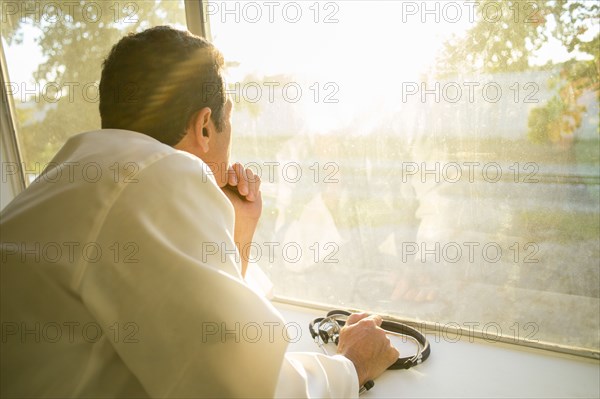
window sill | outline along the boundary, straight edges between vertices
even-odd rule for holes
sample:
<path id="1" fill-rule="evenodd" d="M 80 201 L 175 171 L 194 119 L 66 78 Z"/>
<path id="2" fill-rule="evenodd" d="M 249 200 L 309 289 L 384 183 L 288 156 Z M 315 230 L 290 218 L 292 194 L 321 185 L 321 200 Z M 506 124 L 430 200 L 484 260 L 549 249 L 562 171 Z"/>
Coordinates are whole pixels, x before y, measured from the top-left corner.
<path id="1" fill-rule="evenodd" d="M 600 398 L 600 362 L 594 360 L 537 349 L 475 339 L 470 340 L 466 337 L 457 342 L 450 342 L 434 335 L 428 335 L 432 350 L 430 358 L 424 363 L 410 370 L 388 371 L 376 380 L 375 387 L 360 398 L 433 397 L 477 397 L 525 397 L 529 398 L 586 397 Z M 302 328 L 302 334 L 288 346 L 288 351 L 321 351 L 307 332 L 309 321 L 324 314 L 320 311 L 274 301 L 274 305 L 283 315 L 287 322 L 297 322 Z M 403 353 L 411 353 L 416 349 L 409 343 L 403 343 L 400 338 L 390 337 Z M 294 334 L 290 328 L 290 335 Z"/>

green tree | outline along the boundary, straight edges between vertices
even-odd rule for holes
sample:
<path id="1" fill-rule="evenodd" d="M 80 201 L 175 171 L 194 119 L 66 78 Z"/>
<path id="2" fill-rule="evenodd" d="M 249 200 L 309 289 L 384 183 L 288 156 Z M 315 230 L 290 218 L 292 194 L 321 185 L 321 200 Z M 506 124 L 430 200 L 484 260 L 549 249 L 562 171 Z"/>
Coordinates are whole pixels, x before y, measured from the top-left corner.
<path id="1" fill-rule="evenodd" d="M 599 79 L 600 67 L 600 36 L 597 32 L 600 15 L 600 1 L 550 0 L 506 1 L 500 3 L 494 0 L 483 0 L 476 7 L 477 22 L 461 37 L 453 37 L 447 41 L 440 62 L 441 67 L 437 72 L 439 77 L 447 77 L 462 73 L 481 73 L 518 72 L 537 69 L 558 70 L 558 79 L 553 79 L 551 85 L 557 92 L 544 106 L 531 110 L 528 123 L 528 138 L 534 143 L 555 142 L 565 135 L 572 135 L 580 125 L 586 108 L 578 102 L 585 91 L 594 92 L 596 101 L 600 101 Z M 552 41 L 558 41 L 571 57 L 566 62 L 556 63 L 550 61 L 542 67 L 534 66 L 532 62 L 539 50 Z M 503 5 L 499 13 L 497 4 Z M 589 37 L 595 31 L 595 36 Z"/>
<path id="2" fill-rule="evenodd" d="M 34 34 L 45 61 L 39 64 L 33 78 L 40 90 L 39 95 L 25 99 L 19 96 L 15 97 L 20 141 L 28 167 L 33 168 L 36 162 L 46 164 L 69 136 L 85 131 L 98 129 L 100 125 L 97 84 L 100 80 L 101 64 L 113 45 L 127 32 L 138 32 L 154 25 L 167 25 L 185 26 L 185 16 L 183 1 L 173 0 L 152 0 L 125 2 L 99 1 L 94 2 L 86 1 L 66 2 L 26 0 L 18 3 L 18 8 L 4 9 L 1 35 L 9 46 L 22 44 L 24 36 Z M 27 108 L 19 105 L 20 101 L 29 103 Z"/>

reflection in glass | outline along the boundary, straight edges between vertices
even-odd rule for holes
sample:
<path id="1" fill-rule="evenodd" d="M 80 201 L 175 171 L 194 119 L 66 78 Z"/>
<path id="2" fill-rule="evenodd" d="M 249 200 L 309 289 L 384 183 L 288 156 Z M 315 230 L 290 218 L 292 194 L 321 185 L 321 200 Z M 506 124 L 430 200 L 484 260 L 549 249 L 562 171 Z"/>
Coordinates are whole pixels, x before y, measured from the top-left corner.
<path id="1" fill-rule="evenodd" d="M 598 9 L 589 2 L 482 2 L 473 8 L 454 2 L 427 2 L 428 14 L 420 2 L 334 2 L 317 16 L 314 4 L 303 4 L 299 19 L 275 10 L 270 19 L 265 11 L 258 20 L 239 10 L 239 20 L 217 8 L 210 9 L 213 40 L 230 61 L 230 93 L 236 104 L 234 157 L 254 164 L 263 179 L 265 205 L 254 257 L 274 281 L 278 296 L 387 313 L 406 318 L 477 330 L 522 341 L 546 341 L 598 351 L 600 235 L 598 101 Z M 324 11 L 335 21 L 323 21 Z"/>

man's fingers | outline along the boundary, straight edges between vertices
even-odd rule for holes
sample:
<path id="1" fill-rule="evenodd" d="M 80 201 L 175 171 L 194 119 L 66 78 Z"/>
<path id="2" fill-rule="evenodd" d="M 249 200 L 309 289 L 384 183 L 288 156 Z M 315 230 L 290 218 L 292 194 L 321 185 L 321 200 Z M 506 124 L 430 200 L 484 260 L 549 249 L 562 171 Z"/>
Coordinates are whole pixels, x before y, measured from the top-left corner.
<path id="1" fill-rule="evenodd" d="M 235 170 L 238 182 L 237 186 L 238 188 L 239 193 L 243 196 L 247 196 L 249 191 L 248 186 L 248 179 L 246 175 L 246 171 L 243 166 L 239 163 L 235 163 L 233 166 L 234 170 Z"/>
<path id="2" fill-rule="evenodd" d="M 252 170 L 248 168 L 245 169 L 247 179 L 248 181 L 248 192 L 247 197 L 246 197 L 248 201 L 254 201 L 256 198 L 256 192 L 257 176 L 255 176 Z"/>
<path id="3" fill-rule="evenodd" d="M 228 185 L 233 186 L 237 186 L 238 181 L 236 172 L 233 166 L 229 166 L 228 171 L 227 169 L 228 179 Z"/>
<path id="4" fill-rule="evenodd" d="M 348 318 L 346 322 L 346 325 L 350 325 L 354 324 L 363 319 L 370 316 L 366 313 L 352 313 Z"/>
<path id="5" fill-rule="evenodd" d="M 255 186 L 255 196 L 258 197 L 259 193 L 260 193 L 261 179 L 259 175 L 254 174 Z"/>
<path id="6" fill-rule="evenodd" d="M 381 316 L 377 315 L 371 315 L 373 316 L 369 316 L 368 318 L 373 320 L 378 327 L 381 326 L 383 320 Z"/>
<path id="7" fill-rule="evenodd" d="M 340 333 L 338 347 L 338 352 L 352 361 L 357 371 L 359 383 L 363 384 L 368 380 L 377 378 L 380 375 L 392 364 L 399 358 L 399 351 L 393 346 L 391 341 L 381 326 L 383 320 L 381 316 L 377 315 L 369 315 L 365 313 L 357 313 L 349 316 L 345 326 Z"/>
<path id="8" fill-rule="evenodd" d="M 249 201 L 251 202 L 256 201 L 259 197 L 261 181 L 260 177 L 253 172 L 251 168 L 245 168 L 241 163 L 237 162 L 228 169 L 228 184 L 237 188 L 238 193 Z"/>

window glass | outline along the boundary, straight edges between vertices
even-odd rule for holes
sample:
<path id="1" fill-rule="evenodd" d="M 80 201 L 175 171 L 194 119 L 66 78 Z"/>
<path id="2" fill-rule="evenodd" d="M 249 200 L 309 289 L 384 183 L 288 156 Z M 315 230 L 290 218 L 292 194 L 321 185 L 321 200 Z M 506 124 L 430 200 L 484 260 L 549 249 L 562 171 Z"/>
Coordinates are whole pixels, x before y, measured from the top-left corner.
<path id="1" fill-rule="evenodd" d="M 276 295 L 339 307 L 366 309 L 438 325 L 438 339 L 456 340 L 455 327 L 464 335 L 476 330 L 492 341 L 500 335 L 514 343 L 546 342 L 598 352 L 600 313 L 598 66 L 598 5 L 588 1 L 483 1 L 478 2 L 418 1 L 208 2 L 206 10 L 214 43 L 226 54 L 229 92 L 235 104 L 233 159 L 251 163 L 263 182 L 264 211 L 251 256 L 274 281 Z"/>
<path id="2" fill-rule="evenodd" d="M 102 63 L 113 45 L 126 33 L 140 31 L 152 26 L 168 24 L 185 29 L 185 10 L 183 1 L 64 1 L 22 1 L 2 1 L 1 7 L 2 29 L 2 44 L 7 61 L 9 79 L 6 85 L 15 105 L 17 134 L 25 166 L 26 184 L 30 183 L 44 168 L 68 137 L 86 131 L 100 128 L 98 87 Z"/>

